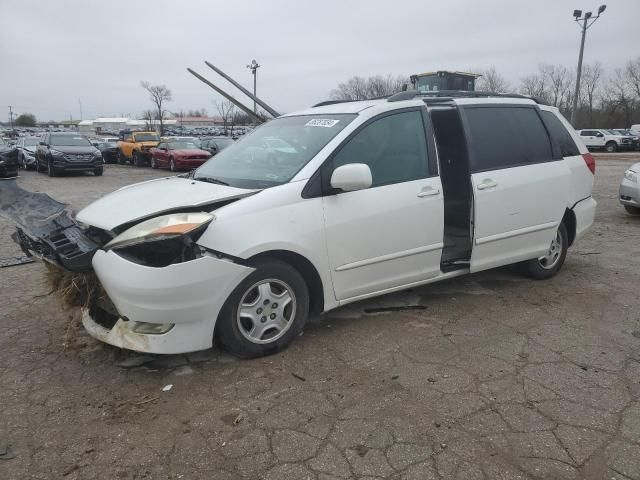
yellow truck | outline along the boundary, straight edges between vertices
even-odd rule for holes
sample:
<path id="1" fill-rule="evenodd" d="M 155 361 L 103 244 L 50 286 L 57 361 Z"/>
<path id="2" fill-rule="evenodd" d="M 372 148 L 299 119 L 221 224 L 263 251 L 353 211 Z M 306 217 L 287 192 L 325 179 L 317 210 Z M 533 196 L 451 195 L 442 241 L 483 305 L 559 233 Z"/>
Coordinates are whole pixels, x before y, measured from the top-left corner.
<path id="1" fill-rule="evenodd" d="M 126 132 L 122 134 L 118 143 L 118 163 L 123 164 L 129 161 L 132 165 L 141 166 L 145 164 L 149 164 L 151 156 L 150 149 L 156 147 L 160 141 L 159 135 L 155 132 Z"/>

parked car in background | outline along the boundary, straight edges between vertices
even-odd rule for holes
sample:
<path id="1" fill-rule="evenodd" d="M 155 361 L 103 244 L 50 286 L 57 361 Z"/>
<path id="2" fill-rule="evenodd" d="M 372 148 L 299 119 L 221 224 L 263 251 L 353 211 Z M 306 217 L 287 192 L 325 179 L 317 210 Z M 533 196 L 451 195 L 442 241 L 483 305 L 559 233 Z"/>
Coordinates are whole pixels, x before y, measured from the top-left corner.
<path id="1" fill-rule="evenodd" d="M 208 151 L 211 155 L 215 155 L 226 148 L 234 143 L 234 140 L 228 137 L 220 136 L 222 137 L 216 137 L 203 139 L 201 143 L 201 149 Z"/>
<path id="2" fill-rule="evenodd" d="M 103 173 L 103 161 L 101 152 L 83 135 L 76 133 L 59 133 L 53 132 L 44 134 L 40 137 L 36 152 L 36 171 L 46 170 L 49 176 L 53 177 L 66 172 L 79 172 L 86 171 L 91 172 L 100 177 Z"/>
<path id="3" fill-rule="evenodd" d="M 5 142 L 0 142 L 0 178 L 9 178 L 16 177 L 18 174 L 19 163 L 18 162 L 19 149 L 14 145 L 10 145 Z"/>
<path id="4" fill-rule="evenodd" d="M 635 132 L 629 129 L 612 129 L 611 131 L 624 136 L 631 137 L 633 146 L 633 149 L 636 150 L 640 148 L 640 133 L 633 133 Z"/>
<path id="5" fill-rule="evenodd" d="M 118 143 L 119 153 L 118 163 L 122 164 L 129 162 L 135 166 L 141 166 L 150 162 L 151 157 L 150 150 L 158 145 L 160 138 L 156 132 L 125 132 Z"/>
<path id="6" fill-rule="evenodd" d="M 36 150 L 40 140 L 40 137 L 20 137 L 17 144 L 18 150 L 18 162 L 20 167 L 26 170 L 36 168 Z"/>
<path id="7" fill-rule="evenodd" d="M 625 171 L 619 189 L 619 200 L 629 214 L 640 215 L 640 163 L 636 163 Z"/>
<path id="8" fill-rule="evenodd" d="M 115 307 L 107 310 L 98 306 L 83 310 L 83 324 L 92 337 L 120 347 L 155 353 L 180 353 L 211 348 L 214 338 L 228 350 L 245 358 L 278 353 L 300 335 L 309 316 L 356 301 L 517 262 L 534 279 L 552 278 L 561 268 L 569 247 L 582 237 L 594 221 L 596 203 L 592 196 L 595 161 L 567 121 L 555 109 L 521 97 L 457 98 L 423 98 L 404 92 L 391 98 L 320 106 L 275 118 L 215 156 L 191 174 L 148 181 L 113 192 L 78 212 L 79 232 L 88 231 L 98 244 L 92 256 L 85 256 Z M 55 259 L 55 249 L 46 253 Z"/>
<path id="9" fill-rule="evenodd" d="M 195 144 L 199 149 L 201 145 L 201 141 L 199 138 L 192 136 L 174 136 L 167 139 L 169 141 L 179 141 L 190 142 L 194 144 Z"/>
<path id="10" fill-rule="evenodd" d="M 172 172 L 180 170 L 186 170 L 196 168 L 200 166 L 208 160 L 211 156 L 210 152 L 200 149 L 194 142 L 172 140 L 160 142 L 157 147 L 151 149 L 151 168 L 169 168 Z"/>
<path id="11" fill-rule="evenodd" d="M 611 153 L 621 150 L 631 150 L 634 148 L 632 136 L 622 135 L 614 131 L 603 129 L 584 129 L 578 131 L 582 141 L 590 149 L 602 149 Z"/>
<path id="12" fill-rule="evenodd" d="M 97 147 L 102 154 L 103 159 L 104 163 L 113 164 L 118 162 L 119 154 L 119 150 L 117 140 L 116 138 L 115 141 L 103 141 L 99 143 Z"/>

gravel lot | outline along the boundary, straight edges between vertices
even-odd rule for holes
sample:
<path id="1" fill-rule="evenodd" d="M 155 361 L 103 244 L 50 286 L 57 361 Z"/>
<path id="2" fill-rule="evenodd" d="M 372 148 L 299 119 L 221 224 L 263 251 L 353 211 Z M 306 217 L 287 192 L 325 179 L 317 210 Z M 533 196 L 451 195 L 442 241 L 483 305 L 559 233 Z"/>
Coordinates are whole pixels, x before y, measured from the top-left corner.
<path id="1" fill-rule="evenodd" d="M 96 342 L 82 331 L 76 312 L 63 310 L 48 292 L 42 265 L 36 263 L 0 269 L 0 479 L 102 478 L 205 479 L 340 479 L 347 478 L 466 479 L 517 479 L 533 478 L 640 479 L 640 218 L 629 217 L 617 202 L 617 188 L 623 172 L 638 156 L 622 155 L 599 161 L 596 178 L 597 222 L 587 236 L 570 250 L 563 270 L 551 281 L 535 282 L 506 269 L 493 270 L 345 307 L 310 323 L 303 334 L 286 352 L 264 359 L 241 361 L 215 350 L 184 356 L 158 357 L 133 355 Z M 30 171 L 17 180 L 26 189 L 42 191 L 79 209 L 110 190 L 167 173 L 129 167 L 107 166 L 104 177 L 82 176 L 51 178 Z M 13 226 L 0 217 L 0 258 L 21 254 L 9 237 Z M 424 306 L 423 310 L 370 314 L 366 308 L 408 304 Z M 2 459 L 8 442 L 16 458 Z M 142 366 L 127 368 L 121 365 L 144 362 Z"/>

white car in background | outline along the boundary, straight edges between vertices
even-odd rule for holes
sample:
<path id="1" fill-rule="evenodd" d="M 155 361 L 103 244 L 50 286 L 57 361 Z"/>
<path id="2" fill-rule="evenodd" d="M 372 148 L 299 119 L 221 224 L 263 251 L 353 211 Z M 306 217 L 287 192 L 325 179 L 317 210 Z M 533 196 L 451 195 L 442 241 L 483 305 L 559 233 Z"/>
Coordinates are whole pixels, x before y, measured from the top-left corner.
<path id="1" fill-rule="evenodd" d="M 277 353 L 298 337 L 309 317 L 355 301 L 517 262 L 534 279 L 554 277 L 563 264 L 567 251 L 593 223 L 596 203 L 592 196 L 595 161 L 558 109 L 518 97 L 456 98 L 422 97 L 414 92 L 403 92 L 388 99 L 324 104 L 269 121 L 221 152 L 191 174 L 149 181 L 119 189 L 86 207 L 76 217 L 86 235 L 99 244 L 90 262 L 114 307 L 106 310 L 94 304 L 84 311 L 83 323 L 91 336 L 123 348 L 156 353 L 180 353 L 210 348 L 215 340 L 231 352 L 245 358 Z M 57 241 L 72 253 L 76 237 Z M 274 142 L 288 146 L 273 149 Z"/>
<path id="2" fill-rule="evenodd" d="M 634 147 L 633 136 L 620 134 L 619 132 L 605 129 L 584 129 L 578 131 L 581 139 L 586 146 L 590 149 L 602 149 L 611 153 L 621 150 L 632 150 Z"/>

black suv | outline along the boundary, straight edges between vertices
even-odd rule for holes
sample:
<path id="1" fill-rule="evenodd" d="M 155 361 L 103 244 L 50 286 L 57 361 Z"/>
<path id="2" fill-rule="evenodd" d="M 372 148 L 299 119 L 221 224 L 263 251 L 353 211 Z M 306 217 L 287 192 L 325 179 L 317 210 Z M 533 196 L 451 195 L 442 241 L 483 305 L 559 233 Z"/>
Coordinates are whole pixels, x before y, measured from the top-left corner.
<path id="1" fill-rule="evenodd" d="M 103 173 L 103 162 L 101 152 L 91 144 L 89 140 L 81 134 L 71 132 L 67 133 L 46 133 L 42 135 L 36 150 L 36 171 L 46 170 L 49 176 L 53 177 L 68 171 L 89 171 L 100 177 Z"/>

